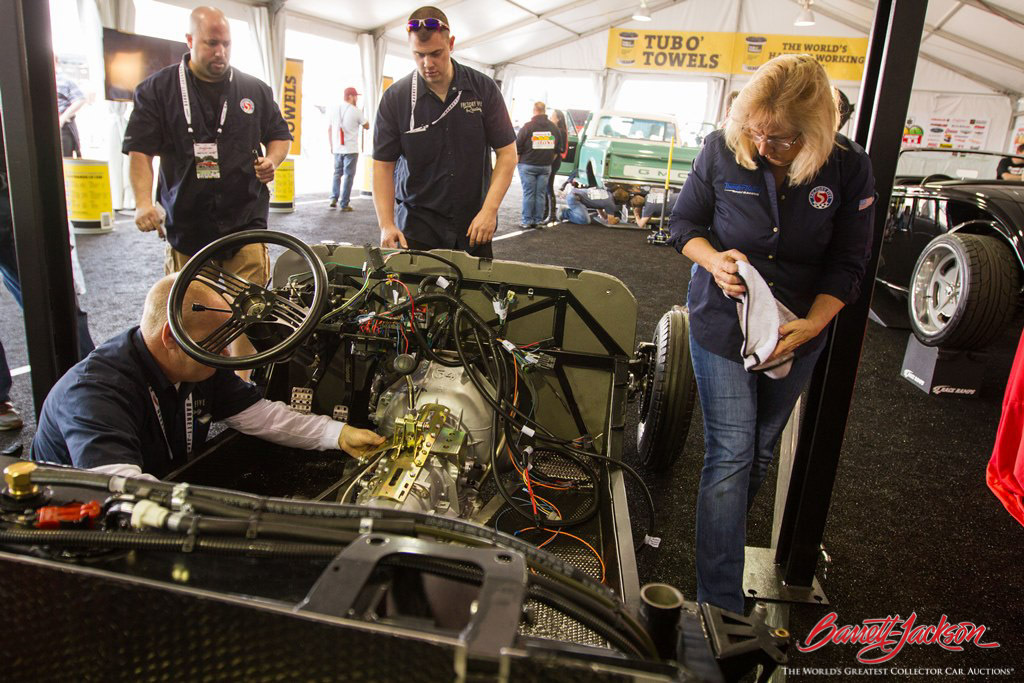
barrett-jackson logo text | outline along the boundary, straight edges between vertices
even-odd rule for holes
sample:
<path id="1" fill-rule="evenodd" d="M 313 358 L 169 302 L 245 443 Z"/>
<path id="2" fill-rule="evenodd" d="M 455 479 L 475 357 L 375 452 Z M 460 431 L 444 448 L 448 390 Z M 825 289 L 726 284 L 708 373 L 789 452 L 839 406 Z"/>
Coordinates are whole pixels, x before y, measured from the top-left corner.
<path id="1" fill-rule="evenodd" d="M 865 619 L 861 625 L 836 626 L 837 613 L 831 612 L 823 617 L 812 629 L 803 643 L 797 643 L 796 648 L 802 652 L 811 652 L 830 644 L 855 644 L 865 646 L 857 652 L 857 660 L 863 664 L 877 664 L 890 661 L 899 654 L 906 645 L 936 645 L 948 651 L 961 652 L 965 643 L 971 643 L 980 648 L 997 648 L 1001 645 L 996 642 L 981 642 L 987 627 L 965 621 L 957 623 L 949 622 L 946 615 L 942 615 L 937 625 L 915 625 L 917 618 L 916 611 L 904 620 L 898 615 L 874 619 Z"/>

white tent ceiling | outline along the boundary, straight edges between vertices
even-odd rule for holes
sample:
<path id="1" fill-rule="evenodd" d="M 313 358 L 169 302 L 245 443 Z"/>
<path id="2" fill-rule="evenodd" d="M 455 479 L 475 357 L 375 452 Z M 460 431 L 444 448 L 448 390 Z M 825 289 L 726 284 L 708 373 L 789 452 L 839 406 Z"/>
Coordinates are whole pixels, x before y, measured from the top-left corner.
<path id="1" fill-rule="evenodd" d="M 631 14 L 640 0 L 435 0 L 449 17 L 456 40 L 456 55 L 482 65 L 594 70 L 603 70 L 608 28 L 615 26 L 659 30 L 753 31 L 813 36 L 866 36 L 871 27 L 875 0 L 817 0 L 812 4 L 818 23 L 808 28 L 791 25 L 799 9 L 797 0 L 647 0 L 654 21 L 644 23 L 632 21 Z M 1017 99 L 1024 91 L 1024 13 L 1021 0 L 930 0 L 916 87 L 1006 94 Z M 404 21 L 413 4 L 405 0 L 286 0 L 285 9 L 291 15 L 330 23 L 347 32 L 386 35 L 397 53 L 404 42 Z"/>

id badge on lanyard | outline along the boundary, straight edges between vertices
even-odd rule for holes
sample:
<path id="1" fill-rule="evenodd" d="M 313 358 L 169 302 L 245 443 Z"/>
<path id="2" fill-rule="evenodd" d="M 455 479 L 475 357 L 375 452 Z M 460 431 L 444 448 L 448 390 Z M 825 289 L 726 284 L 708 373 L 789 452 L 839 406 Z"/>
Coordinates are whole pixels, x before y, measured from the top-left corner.
<path id="1" fill-rule="evenodd" d="M 183 111 L 189 134 L 193 140 L 196 177 L 202 180 L 220 178 L 218 143 L 219 137 L 222 132 L 228 107 L 228 98 L 225 97 L 220 116 L 216 141 L 209 143 L 201 143 L 195 142 L 190 101 L 187 85 L 185 60 L 183 58 L 179 66 L 179 82 Z M 233 78 L 233 69 L 229 73 L 229 83 Z"/>
<path id="2" fill-rule="evenodd" d="M 408 133 L 417 133 L 425 131 L 445 118 L 458 104 L 461 98 L 462 91 L 458 92 L 455 98 L 449 106 L 444 110 L 440 116 L 430 123 L 417 127 L 415 123 L 415 108 L 418 98 L 418 75 L 414 74 L 412 81 L 411 92 L 410 121 Z"/>

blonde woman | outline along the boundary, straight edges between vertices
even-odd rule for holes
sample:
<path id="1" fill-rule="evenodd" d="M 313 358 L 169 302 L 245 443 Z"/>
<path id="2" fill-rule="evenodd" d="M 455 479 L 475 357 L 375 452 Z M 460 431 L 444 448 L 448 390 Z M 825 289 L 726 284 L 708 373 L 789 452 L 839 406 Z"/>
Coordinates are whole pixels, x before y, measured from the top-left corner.
<path id="1" fill-rule="evenodd" d="M 822 350 L 825 328 L 844 305 L 857 299 L 869 254 L 875 184 L 870 162 L 862 148 L 836 132 L 837 112 L 826 71 L 809 55 L 783 55 L 764 64 L 737 97 L 724 129 L 709 135 L 675 205 L 671 219 L 672 245 L 695 263 L 688 290 L 691 353 L 704 419 L 706 452 L 697 502 L 697 600 L 743 613 L 742 583 L 747 512 L 769 467 L 780 433 Z M 753 265 L 776 298 L 797 316 L 779 329 L 779 340 L 769 360 L 794 352 L 795 358 L 787 376 L 777 379 L 745 370 L 741 353 L 744 341 L 734 298 L 747 291 L 737 273 L 739 260 Z"/>

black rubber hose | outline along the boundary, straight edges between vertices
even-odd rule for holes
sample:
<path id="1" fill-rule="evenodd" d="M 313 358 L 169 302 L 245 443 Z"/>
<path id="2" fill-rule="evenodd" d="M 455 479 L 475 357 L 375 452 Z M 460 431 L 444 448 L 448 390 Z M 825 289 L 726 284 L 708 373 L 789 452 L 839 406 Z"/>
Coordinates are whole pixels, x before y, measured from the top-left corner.
<path id="1" fill-rule="evenodd" d="M 450 260 L 433 253 L 426 251 L 411 249 L 405 249 L 401 252 L 411 254 L 422 256 L 436 260 L 443 263 L 453 269 L 457 279 L 455 285 L 454 293 L 457 295 L 461 289 L 461 285 L 464 279 L 463 273 L 459 266 Z"/>
<path id="2" fill-rule="evenodd" d="M 558 444 L 553 444 L 552 450 L 568 457 L 572 457 L 572 453 L 605 461 L 614 466 L 621 468 L 636 479 L 644 493 L 649 512 L 647 536 L 652 537 L 656 536 L 656 515 L 653 497 L 646 483 L 636 470 L 624 462 L 606 455 L 585 451 L 567 448 Z M 647 544 L 641 540 L 635 547 L 636 552 L 642 550 Z"/>
<path id="3" fill-rule="evenodd" d="M 569 520 L 549 520 L 536 516 L 520 507 L 508 494 L 502 485 L 494 467 L 490 468 L 494 473 L 495 483 L 504 500 L 517 514 L 525 519 L 533 522 L 540 528 L 546 527 L 555 529 L 566 528 L 585 523 L 593 518 L 598 511 L 597 493 L 600 481 L 599 475 L 588 465 L 581 461 L 576 462 L 591 479 L 594 483 L 594 493 L 588 506 L 583 513 Z M 509 427 L 505 424 L 505 433 L 507 446 L 520 458 L 524 455 L 515 441 Z"/>
<path id="4" fill-rule="evenodd" d="M 631 614 L 624 604 L 620 603 L 613 607 L 609 607 L 594 599 L 578 592 L 571 592 L 552 578 L 540 573 L 532 573 L 529 578 L 530 583 L 577 603 L 586 609 L 601 616 L 607 623 L 612 624 L 620 630 L 628 630 L 637 641 L 643 644 L 643 649 L 651 652 L 656 651 L 656 647 L 648 632 L 638 619 Z"/>
<path id="5" fill-rule="evenodd" d="M 187 537 L 173 537 L 125 532 L 66 530 L 34 530 L 2 528 L 0 532 L 0 544 L 121 549 L 129 549 L 180 552 L 189 541 Z M 334 557 L 342 550 L 341 545 L 325 545 L 255 540 L 240 541 L 196 537 L 194 543 L 193 550 L 222 554 L 264 557 L 292 558 L 309 557 Z"/>
<path id="6" fill-rule="evenodd" d="M 254 538 L 264 538 L 264 537 L 312 542 L 320 542 L 343 545 L 349 544 L 359 536 L 359 532 L 324 528 L 317 526 L 303 526 L 258 520 L 254 522 L 244 519 L 231 519 L 199 517 L 197 524 L 199 532 L 220 535 L 230 535 L 245 536 L 251 532 Z M 185 515 L 178 531 L 186 529 L 190 526 L 193 518 Z"/>
<path id="7" fill-rule="evenodd" d="M 538 587 L 531 587 L 528 591 L 530 597 L 555 609 L 565 614 L 609 641 L 613 646 L 622 651 L 641 659 L 648 658 L 657 658 L 656 652 L 645 655 L 641 647 L 628 639 L 621 633 L 611 628 L 604 622 L 569 601 Z"/>
<path id="8" fill-rule="evenodd" d="M 486 527 L 443 516 L 384 509 L 308 501 L 269 498 L 225 489 L 190 485 L 188 500 L 193 505 L 201 501 L 216 501 L 250 511 L 328 519 L 370 519 L 374 523 L 399 520 L 414 524 L 414 534 L 440 537 L 470 545 L 484 544 L 501 546 L 522 553 L 534 568 L 550 572 L 555 576 L 577 584 L 580 590 L 590 591 L 609 607 L 620 602 L 613 591 L 571 564 L 522 540 Z M 33 481 L 39 484 L 69 484 L 109 491 L 111 476 L 69 469 L 44 467 L 33 473 Z M 141 479 L 126 479 L 126 492 L 139 493 L 142 489 L 168 495 L 177 484 Z M 151 496 L 156 502 L 166 499 L 167 495 Z M 134 539 L 138 534 L 130 534 Z"/>
<path id="9" fill-rule="evenodd" d="M 641 658 L 645 650 L 654 653 L 651 657 L 658 657 L 646 632 L 641 630 L 642 636 L 629 630 L 630 624 L 622 619 L 620 614 L 593 602 L 582 604 L 576 600 L 576 596 L 565 595 L 564 590 L 553 581 L 537 581 L 538 575 L 530 575 L 527 580 L 532 584 L 528 590 L 529 597 L 544 603 L 566 614 L 618 646 L 620 650 L 631 653 Z M 442 559 L 408 555 L 394 555 L 381 561 L 380 565 L 409 568 L 465 583 L 481 584 L 484 574 L 480 568 Z"/>

